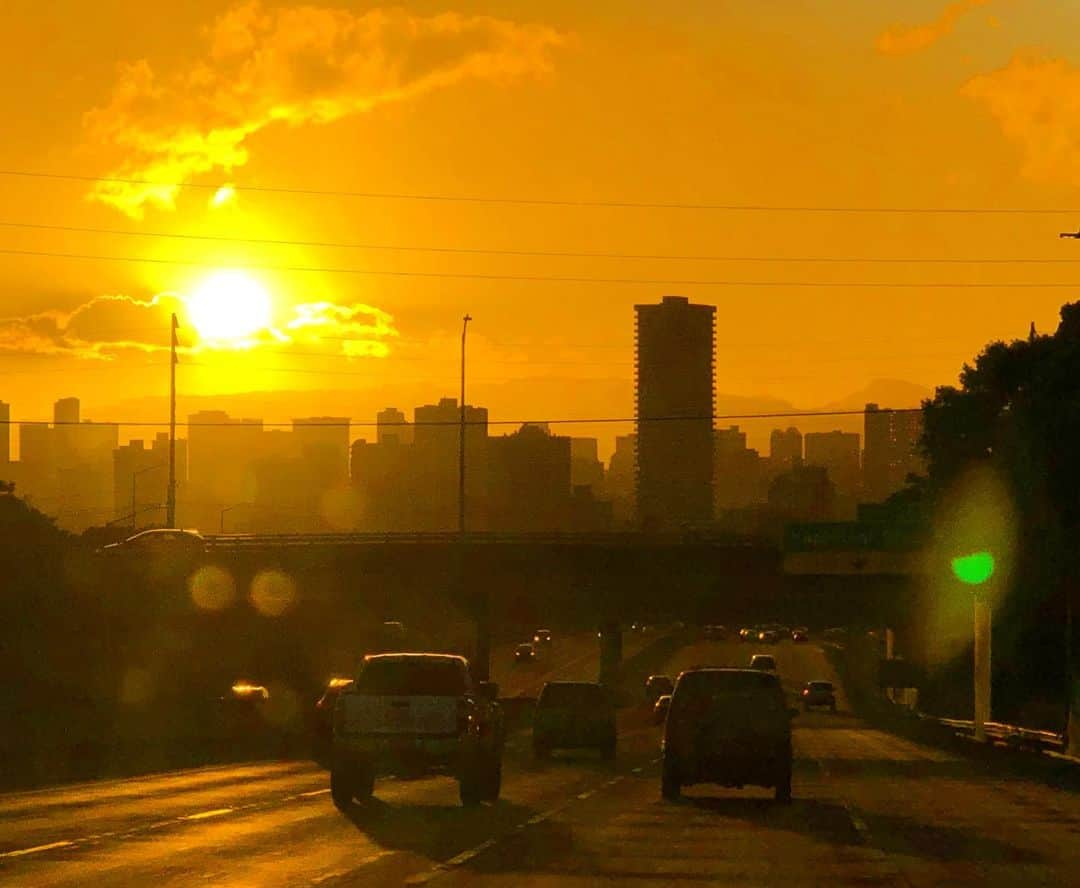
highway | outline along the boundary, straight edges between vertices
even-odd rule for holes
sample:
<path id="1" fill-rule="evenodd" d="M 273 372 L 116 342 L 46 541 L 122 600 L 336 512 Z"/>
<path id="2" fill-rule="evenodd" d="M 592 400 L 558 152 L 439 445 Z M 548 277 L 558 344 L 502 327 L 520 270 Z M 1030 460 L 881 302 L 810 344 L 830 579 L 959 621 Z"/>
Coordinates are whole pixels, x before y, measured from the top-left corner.
<path id="1" fill-rule="evenodd" d="M 618 762 L 609 765 L 587 754 L 534 763 L 526 734 L 513 737 L 507 749 L 502 799 L 497 804 L 463 810 L 453 781 L 443 778 L 379 781 L 374 802 L 345 818 L 329 802 L 326 772 L 306 763 L 276 762 L 220 767 L 0 796 L 0 885 L 207 886 L 497 885 L 576 886 L 623 884 L 822 885 L 1076 884 L 1080 870 L 1080 804 L 1076 796 L 1021 778 L 986 772 L 971 762 L 867 727 L 852 716 L 841 698 L 840 712 L 801 714 L 795 719 L 795 802 L 777 805 L 765 790 L 691 787 L 678 804 L 659 800 L 659 732 L 639 709 L 622 712 Z M 595 677 L 595 638 L 562 639 L 548 665 L 512 670 L 505 649 L 495 658 L 494 673 L 508 694 L 529 690 L 548 677 Z M 832 678 L 820 648 L 787 642 L 773 648 L 789 691 L 811 678 Z M 723 642 L 697 642 L 678 651 L 663 670 L 671 672 L 693 665 L 743 665 L 756 647 Z"/>

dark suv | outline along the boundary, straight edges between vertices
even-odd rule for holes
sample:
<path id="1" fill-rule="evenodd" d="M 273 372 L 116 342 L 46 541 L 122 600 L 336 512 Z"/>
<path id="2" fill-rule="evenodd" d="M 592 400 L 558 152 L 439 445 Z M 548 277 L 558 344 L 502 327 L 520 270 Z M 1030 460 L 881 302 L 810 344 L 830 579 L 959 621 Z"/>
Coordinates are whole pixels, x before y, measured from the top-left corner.
<path id="1" fill-rule="evenodd" d="M 533 731 L 533 747 L 536 758 L 547 758 L 554 749 L 596 748 L 606 760 L 616 756 L 616 729 L 614 705 L 607 691 L 599 683 L 558 681 L 546 683 L 538 700 L 534 714 Z"/>
<path id="2" fill-rule="evenodd" d="M 666 721 L 663 743 L 662 793 L 665 798 L 677 800 L 684 785 L 710 783 L 739 788 L 747 784 L 775 788 L 775 799 L 786 802 L 791 800 L 792 753 L 790 720 L 795 711 L 788 708 L 780 682 L 776 675 L 756 670 L 704 668 L 684 672 L 678 677 Z"/>

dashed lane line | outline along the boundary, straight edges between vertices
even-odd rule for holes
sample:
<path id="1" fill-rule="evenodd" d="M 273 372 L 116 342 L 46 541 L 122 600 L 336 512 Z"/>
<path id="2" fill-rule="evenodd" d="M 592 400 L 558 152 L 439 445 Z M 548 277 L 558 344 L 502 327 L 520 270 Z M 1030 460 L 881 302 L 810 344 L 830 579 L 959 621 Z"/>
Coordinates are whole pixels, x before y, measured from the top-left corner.
<path id="1" fill-rule="evenodd" d="M 222 816 L 234 812 L 235 808 L 231 807 L 214 809 L 184 816 L 178 819 L 182 821 L 197 821 Z"/>
<path id="2" fill-rule="evenodd" d="M 46 851 L 72 846 L 76 843 L 68 840 L 64 840 L 12 851 L 0 853 L 0 859 L 13 858 L 24 856 Z"/>

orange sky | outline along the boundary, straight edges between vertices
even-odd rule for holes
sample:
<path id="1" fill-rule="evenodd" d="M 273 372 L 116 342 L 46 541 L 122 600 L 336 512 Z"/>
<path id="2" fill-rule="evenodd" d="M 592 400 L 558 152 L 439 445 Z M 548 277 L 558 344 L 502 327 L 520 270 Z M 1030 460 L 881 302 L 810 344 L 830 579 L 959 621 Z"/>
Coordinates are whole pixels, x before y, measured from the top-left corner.
<path id="1" fill-rule="evenodd" d="M 1046 1 L 786 3 L 508 0 L 498 3 L 231 3 L 190 0 L 159 16 L 135 0 L 40 2 L 7 0 L 0 43 L 8 74 L 0 84 L 0 169 L 57 173 L 85 179 L 55 180 L 0 176 L 0 250 L 121 257 L 155 263 L 0 254 L 0 399 L 12 402 L 14 418 L 45 418 L 55 397 L 79 395 L 93 419 L 165 418 L 167 317 L 216 269 L 261 265 L 397 272 L 402 276 L 268 270 L 251 271 L 272 296 L 273 318 L 244 351 L 203 342 L 189 322 L 181 332 L 191 347 L 180 372 L 181 414 L 217 394 L 281 390 L 331 393 L 266 403 L 266 419 L 327 412 L 365 419 L 386 402 L 405 407 L 455 393 L 460 317 L 472 313 L 471 391 L 501 419 L 632 414 L 632 304 L 675 293 L 718 305 L 718 392 L 812 407 L 840 400 L 880 378 L 925 386 L 954 381 L 961 363 L 988 339 L 1023 335 L 1031 321 L 1048 331 L 1072 289 L 951 289 L 938 283 L 1080 283 L 1080 265 L 756 262 L 523 256 L 342 248 L 137 236 L 142 233 L 357 243 L 386 246 L 742 257 L 977 258 L 1080 259 L 1080 246 L 1056 235 L 1080 224 L 1080 216 L 763 212 L 530 205 L 250 192 L 242 186 L 576 201 L 883 207 L 1080 207 L 1080 5 Z M 777 286 L 498 280 L 438 277 L 447 274 L 781 283 Z M 203 188 L 121 186 L 93 180 L 108 175 Z M 124 235 L 13 227 L 7 223 L 122 230 Z M 214 208 L 214 188 L 238 185 L 235 197 Z M 236 397 L 236 413 L 258 410 L 259 398 Z M 915 288 L 839 286 L 870 282 L 918 284 Z"/>

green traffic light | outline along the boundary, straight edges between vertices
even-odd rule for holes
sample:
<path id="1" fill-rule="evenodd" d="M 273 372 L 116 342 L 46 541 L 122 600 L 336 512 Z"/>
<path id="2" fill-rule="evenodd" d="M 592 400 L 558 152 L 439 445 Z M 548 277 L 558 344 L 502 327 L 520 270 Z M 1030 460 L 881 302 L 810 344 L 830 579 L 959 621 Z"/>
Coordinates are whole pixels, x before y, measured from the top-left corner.
<path id="1" fill-rule="evenodd" d="M 995 562 L 993 554 L 983 551 L 953 558 L 951 564 L 954 575 L 962 582 L 969 585 L 980 585 L 986 582 L 994 574 Z"/>

